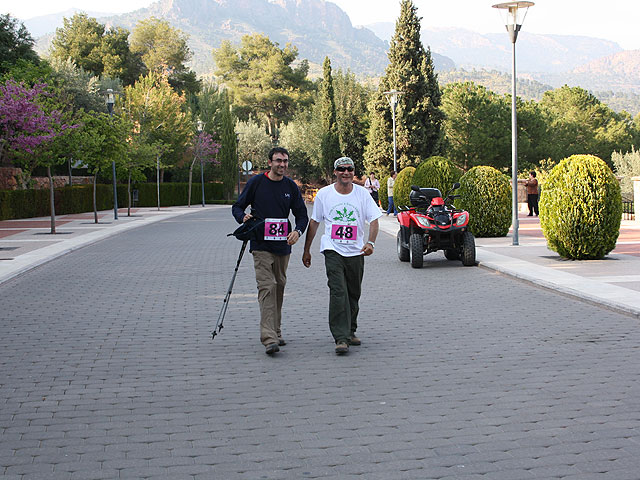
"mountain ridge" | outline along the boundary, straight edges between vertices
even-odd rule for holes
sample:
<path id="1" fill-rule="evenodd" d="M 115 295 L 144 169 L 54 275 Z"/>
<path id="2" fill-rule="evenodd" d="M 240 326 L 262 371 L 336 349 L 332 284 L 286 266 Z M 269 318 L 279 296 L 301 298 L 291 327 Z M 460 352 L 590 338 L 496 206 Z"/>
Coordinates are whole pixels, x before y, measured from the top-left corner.
<path id="1" fill-rule="evenodd" d="M 165 19 L 188 34 L 193 56 L 190 67 L 200 74 L 211 75 L 215 67 L 212 52 L 224 39 L 238 44 L 244 34 L 263 33 L 283 47 L 288 41 L 299 48 L 299 59 L 308 59 L 311 64 L 311 76 L 321 76 L 321 65 L 325 56 L 329 56 L 335 69 L 349 69 L 359 76 L 381 76 L 388 63 L 387 53 L 390 39 L 395 29 L 395 23 L 384 22 L 355 28 L 346 13 L 330 1 L 320 0 L 158 0 L 147 7 L 125 14 L 100 17 L 100 22 L 133 29 L 138 20 L 152 16 Z M 518 43 L 518 72 L 554 87 L 579 80 L 586 89 L 640 91 L 640 84 L 633 72 L 625 71 L 622 79 L 619 71 L 610 70 L 613 65 L 620 67 L 625 62 L 607 58 L 620 54 L 625 58 L 635 58 L 635 53 L 628 54 L 615 42 L 590 37 L 534 34 L 526 31 L 520 33 Z M 482 34 L 468 30 L 446 27 L 422 26 L 423 45 L 430 46 L 436 71 L 448 71 L 457 68 L 511 71 L 511 47 L 506 33 Z M 38 39 L 38 53 L 47 51 L 52 34 Z M 51 20 L 56 16 L 61 24 L 61 13 L 51 16 Z"/>

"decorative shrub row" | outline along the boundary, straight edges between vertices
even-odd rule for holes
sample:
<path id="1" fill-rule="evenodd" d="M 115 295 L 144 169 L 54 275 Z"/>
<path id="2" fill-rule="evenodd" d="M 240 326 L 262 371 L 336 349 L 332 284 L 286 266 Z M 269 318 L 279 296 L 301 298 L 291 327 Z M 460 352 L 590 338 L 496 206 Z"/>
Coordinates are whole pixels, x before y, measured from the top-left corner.
<path id="1" fill-rule="evenodd" d="M 446 195 L 450 190 L 454 182 L 459 180 L 463 172 L 445 157 L 437 156 L 433 156 L 418 165 L 413 177 L 413 184 L 421 187 L 436 188 L 440 190 L 443 195 Z"/>
<path id="2" fill-rule="evenodd" d="M 49 189 L 37 190 L 0 190 L 0 220 L 40 217 L 50 216 L 50 193 Z M 93 211 L 93 185 L 78 185 L 55 189 L 54 200 L 56 215 L 90 212 Z M 187 205 L 188 183 L 165 183 L 160 185 L 160 194 L 161 206 Z M 138 201 L 134 206 L 147 207 L 157 206 L 157 195 L 156 184 L 138 184 L 131 189 L 138 189 Z M 113 189 L 112 185 L 98 184 L 96 188 L 96 195 L 97 211 L 113 209 Z M 207 183 L 205 187 L 205 203 L 222 203 L 223 195 L 222 184 L 216 183 Z M 127 190 L 127 185 L 117 185 L 118 206 L 125 209 L 128 205 Z M 200 184 L 192 184 L 191 205 L 200 205 L 202 196 Z"/>
<path id="3" fill-rule="evenodd" d="M 384 210 L 388 210 L 388 191 L 387 182 L 390 177 L 389 175 L 383 177 L 380 181 L 379 198 L 381 206 Z"/>
<path id="4" fill-rule="evenodd" d="M 545 181 L 540 200 L 540 218 L 542 231 L 547 240 L 549 248 L 568 259 L 600 259 L 614 249 L 619 234 L 622 212 L 621 188 L 614 174 L 604 161 L 597 157 L 589 155 L 574 155 L 563 160 L 551 170 Z"/>
<path id="5" fill-rule="evenodd" d="M 409 197 L 413 180 L 414 173 L 416 169 L 413 167 L 406 167 L 400 171 L 396 177 L 394 185 L 393 194 L 394 204 L 396 208 L 410 205 L 410 201 Z"/>
<path id="6" fill-rule="evenodd" d="M 460 178 L 461 187 L 457 192 L 460 196 L 455 203 L 457 207 L 468 211 L 470 216 L 469 227 L 475 237 L 503 237 L 507 235 L 512 222 L 512 190 L 508 177 L 491 166 L 478 166 L 472 168 Z"/>

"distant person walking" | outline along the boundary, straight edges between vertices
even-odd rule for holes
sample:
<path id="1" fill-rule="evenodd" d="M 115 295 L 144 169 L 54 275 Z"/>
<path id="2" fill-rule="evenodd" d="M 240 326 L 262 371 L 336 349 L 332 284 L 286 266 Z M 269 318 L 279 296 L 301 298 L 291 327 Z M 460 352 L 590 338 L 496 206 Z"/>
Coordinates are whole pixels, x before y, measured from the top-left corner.
<path id="1" fill-rule="evenodd" d="M 397 177 L 397 172 L 394 171 L 387 181 L 388 203 L 388 208 L 386 212 L 387 217 L 393 210 L 394 216 L 397 216 L 397 210 L 395 207 L 393 197 L 393 189 L 396 177 Z"/>
<path id="2" fill-rule="evenodd" d="M 289 153 L 285 148 L 275 147 L 268 154 L 269 170 L 263 174 L 252 177 L 232 207 L 232 214 L 239 223 L 246 222 L 254 216 L 265 221 L 264 236 L 262 240 L 250 240 L 250 251 L 253 255 L 260 310 L 260 338 L 267 354 L 271 355 L 279 351 L 279 347 L 286 345 L 281 332 L 281 313 L 286 282 L 286 274 L 292 246 L 298 241 L 308 224 L 308 213 L 299 189 L 293 180 L 285 176 L 289 160 Z M 291 224 L 288 218 L 291 211 L 295 218 L 295 229 L 291 230 Z M 249 204 L 252 208 L 250 214 L 244 213 Z"/>
<path id="3" fill-rule="evenodd" d="M 379 205 L 379 193 L 380 185 L 379 181 L 375 178 L 375 173 L 371 172 L 365 182 L 364 186 L 373 198 L 377 205 Z"/>
<path id="4" fill-rule="evenodd" d="M 529 179 L 523 183 L 527 189 L 527 197 L 529 213 L 528 216 L 539 215 L 538 200 L 539 202 L 538 180 L 537 180 L 535 171 L 530 171 Z"/>
<path id="5" fill-rule="evenodd" d="M 360 345 L 361 341 L 356 335 L 361 287 L 364 271 L 364 257 L 373 254 L 379 228 L 378 219 L 381 215 L 381 211 L 370 195 L 363 187 L 353 184 L 354 172 L 354 162 L 348 157 L 341 157 L 334 162 L 334 172 L 336 182 L 319 190 L 314 202 L 312 214 L 305 242 L 302 262 L 308 269 L 311 265 L 311 256 L 310 249 L 320 222 L 324 222 L 324 232 L 321 238 L 320 249 L 325 258 L 325 267 L 330 292 L 329 305 L 329 326 L 336 345 L 334 350 L 339 356 L 347 353 L 350 345 Z M 369 222 L 368 241 L 364 242 L 366 222 Z"/>

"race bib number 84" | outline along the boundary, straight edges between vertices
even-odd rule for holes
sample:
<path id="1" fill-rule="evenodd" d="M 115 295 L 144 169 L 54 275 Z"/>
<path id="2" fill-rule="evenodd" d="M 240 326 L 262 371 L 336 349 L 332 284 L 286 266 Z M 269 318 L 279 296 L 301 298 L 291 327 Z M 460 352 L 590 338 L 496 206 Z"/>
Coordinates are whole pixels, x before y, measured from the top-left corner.
<path id="1" fill-rule="evenodd" d="M 272 241 L 282 241 L 287 239 L 288 233 L 288 224 L 287 219 L 267 218 L 265 220 L 265 224 L 264 239 Z"/>
<path id="2" fill-rule="evenodd" d="M 332 224 L 331 235 L 331 239 L 337 243 L 344 244 L 352 244 L 356 243 L 357 239 L 357 225 L 352 225 Z"/>

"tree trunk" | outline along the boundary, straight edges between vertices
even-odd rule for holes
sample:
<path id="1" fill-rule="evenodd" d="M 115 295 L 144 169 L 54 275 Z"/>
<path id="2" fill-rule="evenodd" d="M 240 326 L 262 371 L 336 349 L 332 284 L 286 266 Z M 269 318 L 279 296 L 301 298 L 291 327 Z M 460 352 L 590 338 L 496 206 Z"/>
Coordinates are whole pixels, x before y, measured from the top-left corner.
<path id="1" fill-rule="evenodd" d="M 160 180 L 160 172 L 159 167 L 160 157 L 161 156 L 157 155 L 157 173 L 156 177 L 157 191 L 157 210 L 160 211 L 160 186 L 159 188 Z"/>
<path id="2" fill-rule="evenodd" d="M 49 179 L 50 191 L 50 202 L 51 224 L 51 234 L 56 234 L 55 221 L 55 208 L 54 187 L 52 175 L 50 166 L 47 166 L 47 174 Z"/>
<path id="3" fill-rule="evenodd" d="M 277 135 L 275 127 L 275 121 L 271 115 L 267 113 L 266 115 L 267 119 L 267 126 L 268 134 L 271 140 L 274 145 L 277 143 Z"/>
<path id="4" fill-rule="evenodd" d="M 128 196 L 128 212 L 127 216 L 131 217 L 131 174 L 129 171 L 128 178 L 127 190 Z"/>
<path id="5" fill-rule="evenodd" d="M 71 164 L 72 160 L 70 157 L 68 160 L 68 164 L 69 182 L 69 186 L 72 186 L 72 166 Z"/>
<path id="6" fill-rule="evenodd" d="M 93 203 L 94 219 L 94 223 L 98 224 L 97 205 L 96 195 L 97 171 L 94 175 L 93 182 Z"/>
<path id="7" fill-rule="evenodd" d="M 189 171 L 188 191 L 188 207 L 190 208 L 191 197 L 192 187 L 192 173 L 195 160 L 194 161 L 190 166 Z"/>

